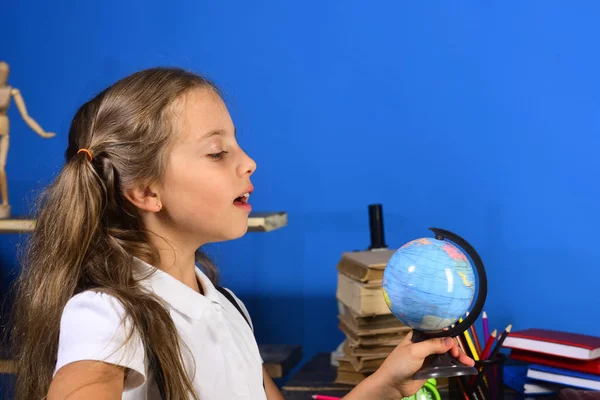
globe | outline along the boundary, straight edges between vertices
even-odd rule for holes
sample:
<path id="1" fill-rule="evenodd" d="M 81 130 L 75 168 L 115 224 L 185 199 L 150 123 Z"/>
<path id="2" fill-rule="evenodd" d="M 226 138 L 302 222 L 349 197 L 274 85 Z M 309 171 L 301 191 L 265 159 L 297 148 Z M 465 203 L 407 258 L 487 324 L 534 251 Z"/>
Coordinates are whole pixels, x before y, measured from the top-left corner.
<path id="1" fill-rule="evenodd" d="M 402 322 L 413 329 L 411 340 L 415 343 L 429 339 L 440 337 L 456 337 L 469 328 L 482 310 L 487 294 L 487 276 L 481 259 L 473 247 L 465 240 L 452 232 L 437 228 L 430 228 L 435 234 L 434 238 L 421 238 L 410 241 L 393 253 L 384 270 L 382 289 L 385 301 L 392 313 Z M 428 356 L 423 366 L 412 376 L 415 380 L 477 374 L 477 369 L 464 364 L 447 353 Z"/>
<path id="2" fill-rule="evenodd" d="M 469 310 L 474 298 L 476 286 L 475 271 L 466 255 L 452 243 L 434 238 L 420 238 L 406 243 L 393 254 L 386 266 L 383 277 L 383 293 L 385 301 L 393 314 L 407 326 L 422 331 L 437 331 L 455 324 Z"/>

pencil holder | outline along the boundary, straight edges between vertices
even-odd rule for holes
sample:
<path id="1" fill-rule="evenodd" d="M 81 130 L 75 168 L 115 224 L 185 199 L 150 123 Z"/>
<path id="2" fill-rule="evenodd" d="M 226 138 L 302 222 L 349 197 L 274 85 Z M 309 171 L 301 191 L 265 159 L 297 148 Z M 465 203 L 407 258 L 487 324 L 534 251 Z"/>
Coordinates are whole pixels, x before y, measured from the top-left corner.
<path id="1" fill-rule="evenodd" d="M 500 400 L 504 399 L 504 381 L 503 376 L 504 364 L 506 360 L 506 356 L 504 354 L 498 353 L 494 358 L 476 362 L 475 367 L 480 371 L 474 380 L 470 379 L 469 380 L 468 390 L 470 394 L 474 393 L 478 395 L 469 397 L 473 399 Z"/>
<path id="2" fill-rule="evenodd" d="M 503 369 L 506 358 L 506 356 L 500 353 L 493 358 L 475 362 L 475 366 L 479 372 L 477 375 L 464 376 L 453 378 L 449 381 L 449 392 L 451 399 L 464 399 L 466 394 L 469 400 L 500 400 L 504 399 L 504 388 Z"/>

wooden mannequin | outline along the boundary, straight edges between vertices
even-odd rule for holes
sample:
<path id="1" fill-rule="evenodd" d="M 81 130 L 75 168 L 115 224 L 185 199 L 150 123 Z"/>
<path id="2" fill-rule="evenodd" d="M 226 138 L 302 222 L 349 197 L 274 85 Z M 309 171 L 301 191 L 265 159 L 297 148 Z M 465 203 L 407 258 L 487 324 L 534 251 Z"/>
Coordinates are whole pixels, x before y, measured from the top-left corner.
<path id="1" fill-rule="evenodd" d="M 42 129 L 37 122 L 28 115 L 24 101 L 19 90 L 8 85 L 9 65 L 5 62 L 0 60 L 0 192 L 1 196 L 0 213 L 0 218 L 10 218 L 10 207 L 8 199 L 8 191 L 6 174 L 5 169 L 9 146 L 9 121 L 7 113 L 10 103 L 11 97 L 14 97 L 15 103 L 23 119 L 31 129 L 44 138 L 50 138 L 56 135 L 51 132 L 47 132 Z"/>

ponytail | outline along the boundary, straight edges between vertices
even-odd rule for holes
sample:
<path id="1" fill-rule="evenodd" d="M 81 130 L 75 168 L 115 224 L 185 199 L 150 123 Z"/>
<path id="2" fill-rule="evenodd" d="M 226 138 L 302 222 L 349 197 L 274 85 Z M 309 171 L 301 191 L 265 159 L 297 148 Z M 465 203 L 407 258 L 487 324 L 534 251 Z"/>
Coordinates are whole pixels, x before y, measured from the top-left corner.
<path id="1" fill-rule="evenodd" d="M 103 209 L 101 190 L 96 173 L 84 157 L 76 157 L 73 162 L 68 163 L 40 200 L 40 211 L 36 216 L 36 225 L 24 260 L 22 272 L 17 282 L 17 303 L 15 312 L 17 316 L 13 338 L 18 354 L 16 358 L 17 366 L 17 393 L 22 394 L 21 398 L 42 398 L 45 394 L 38 390 L 48 388 L 56 360 L 60 320 L 63 307 L 75 292 L 80 278 L 87 251 L 99 228 L 100 215 Z M 40 366 L 45 368 L 40 372 Z"/>
<path id="2" fill-rule="evenodd" d="M 179 69 L 157 68 L 139 72 L 121 80 L 82 106 L 71 123 L 65 166 L 40 199 L 35 226 L 23 259 L 22 272 L 16 283 L 16 303 L 12 336 L 14 356 L 17 361 L 16 400 L 42 399 L 47 393 L 56 363 L 58 348 L 60 321 L 64 307 L 72 296 L 86 290 L 103 291 L 121 301 L 132 326 L 129 337 L 136 331 L 141 339 L 151 367 L 161 379 L 165 400 L 191 398 L 198 400 L 189 377 L 185 370 L 177 331 L 168 311 L 158 298 L 144 289 L 133 272 L 134 256 L 155 266 L 160 262 L 158 251 L 148 240 L 148 234 L 138 209 L 125 199 L 122 191 L 131 185 L 156 181 L 161 178 L 168 145 L 173 135 L 172 106 L 178 98 L 188 91 L 199 88 L 217 89 L 204 78 Z M 201 252 L 196 255 L 212 281 L 217 284 L 217 270 Z M 88 149 L 92 156 L 78 150 L 83 147 Z"/>

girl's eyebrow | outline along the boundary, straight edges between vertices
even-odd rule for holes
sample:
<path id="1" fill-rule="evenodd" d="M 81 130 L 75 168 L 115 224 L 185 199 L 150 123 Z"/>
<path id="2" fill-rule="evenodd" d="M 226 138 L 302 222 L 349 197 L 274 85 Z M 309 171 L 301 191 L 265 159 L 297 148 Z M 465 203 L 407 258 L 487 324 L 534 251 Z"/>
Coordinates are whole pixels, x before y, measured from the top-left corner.
<path id="1" fill-rule="evenodd" d="M 211 131 L 201 136 L 201 140 L 207 139 L 214 136 L 224 136 L 226 135 L 226 131 L 220 129 L 218 130 Z M 234 127 L 234 138 L 236 137 L 236 133 L 237 133 L 236 127 Z"/>

